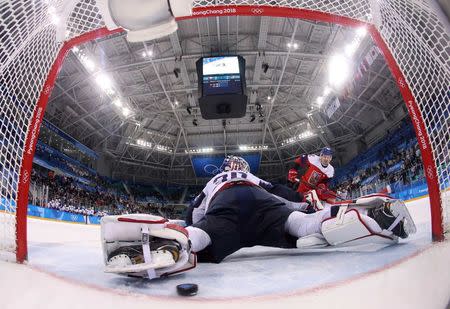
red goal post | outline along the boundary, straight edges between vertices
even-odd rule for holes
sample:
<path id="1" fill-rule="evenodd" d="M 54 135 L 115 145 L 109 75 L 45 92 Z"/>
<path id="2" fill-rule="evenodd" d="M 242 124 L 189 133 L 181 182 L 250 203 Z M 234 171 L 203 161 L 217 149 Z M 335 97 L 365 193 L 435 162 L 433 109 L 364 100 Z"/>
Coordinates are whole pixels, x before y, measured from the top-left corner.
<path id="1" fill-rule="evenodd" d="M 441 241 L 449 230 L 450 204 L 446 190 L 449 185 L 450 156 L 448 146 L 449 142 L 450 106 L 448 99 L 450 80 L 449 35 L 436 14 L 436 9 L 426 1 L 392 0 L 377 1 L 373 0 L 334 1 L 324 0 L 208 0 L 195 2 L 193 15 L 181 19 L 221 16 L 267 16 L 297 18 L 336 23 L 351 27 L 365 25 L 384 56 L 401 92 L 413 123 L 421 151 L 430 199 L 433 239 Z M 0 93 L 1 102 L 0 134 L 1 184 L 0 217 L 0 257 L 5 256 L 20 262 L 27 259 L 26 223 L 29 185 L 34 151 L 48 100 L 65 56 L 73 46 L 114 33 L 105 29 L 102 19 L 94 0 L 42 1 L 20 0 L 13 3 L 0 3 L 0 10 Z M 63 14 L 58 27 L 53 23 L 55 11 Z"/>

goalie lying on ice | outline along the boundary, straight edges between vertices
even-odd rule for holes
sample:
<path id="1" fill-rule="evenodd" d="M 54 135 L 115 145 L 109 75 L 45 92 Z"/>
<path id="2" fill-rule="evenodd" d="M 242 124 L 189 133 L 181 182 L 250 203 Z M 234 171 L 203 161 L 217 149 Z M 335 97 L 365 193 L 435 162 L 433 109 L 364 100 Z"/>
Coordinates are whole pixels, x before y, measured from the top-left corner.
<path id="1" fill-rule="evenodd" d="M 196 266 L 196 258 L 192 251 L 197 251 L 200 256 L 208 257 L 210 261 L 219 262 L 227 255 L 251 243 L 243 244 L 233 237 L 238 235 L 228 229 L 223 229 L 220 235 L 209 235 L 203 230 L 192 226 L 185 228 L 171 224 L 164 218 L 151 215 L 133 214 L 131 215 L 107 216 L 102 219 L 101 224 L 105 271 L 108 272 L 140 277 L 155 278 L 174 274 L 191 269 Z M 414 223 L 403 202 L 381 195 L 362 197 L 355 201 L 329 207 L 309 215 L 293 210 L 284 223 L 285 239 L 274 238 L 271 242 L 272 246 L 280 247 L 299 248 L 304 251 L 312 250 L 373 251 L 397 243 L 399 238 L 406 238 L 415 231 Z M 253 239 L 252 244 L 267 244 L 260 239 L 271 239 L 270 235 L 246 235 L 244 239 Z"/>

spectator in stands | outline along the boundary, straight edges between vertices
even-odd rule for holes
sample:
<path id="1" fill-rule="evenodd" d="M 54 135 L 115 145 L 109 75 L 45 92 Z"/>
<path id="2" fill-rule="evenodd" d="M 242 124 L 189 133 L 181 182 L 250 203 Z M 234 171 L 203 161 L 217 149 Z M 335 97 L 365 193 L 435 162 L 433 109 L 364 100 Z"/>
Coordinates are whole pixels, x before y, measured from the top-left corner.
<path id="1" fill-rule="evenodd" d="M 394 150 L 390 155 L 388 151 L 392 147 L 387 142 L 386 148 L 380 149 L 377 153 L 380 158 L 388 157 L 386 159 L 382 160 L 373 166 L 370 166 L 363 170 L 356 172 L 353 178 L 346 180 L 334 188 L 339 191 L 348 191 L 350 196 L 355 197 L 362 194 L 375 192 L 376 190 L 386 186 L 387 184 L 394 185 L 396 184 L 401 186 L 408 185 L 419 179 L 423 171 L 421 167 L 420 150 L 417 144 L 415 144 L 405 149 L 399 150 Z M 378 179 L 374 178 L 373 182 L 361 186 L 361 182 L 374 175 L 378 175 Z M 401 168 L 397 171 L 387 173 L 387 169 L 401 162 Z M 405 145 L 410 145 L 414 138 L 413 134 L 403 134 L 404 138 L 410 135 L 410 139 L 405 141 Z"/>

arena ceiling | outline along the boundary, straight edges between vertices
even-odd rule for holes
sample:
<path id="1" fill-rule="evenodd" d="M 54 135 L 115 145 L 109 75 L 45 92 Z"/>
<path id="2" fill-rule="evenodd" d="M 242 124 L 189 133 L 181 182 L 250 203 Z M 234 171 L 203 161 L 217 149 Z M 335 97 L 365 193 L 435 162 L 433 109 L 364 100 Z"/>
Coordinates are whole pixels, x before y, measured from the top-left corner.
<path id="1" fill-rule="evenodd" d="M 354 38 L 356 30 L 333 24 L 286 18 L 233 16 L 191 19 L 179 21 L 179 30 L 171 36 L 141 43 L 129 43 L 124 32 L 87 43 L 72 50 L 67 56 L 58 77 L 48 105 L 46 118 L 51 122 L 83 143 L 106 156 L 112 165 L 113 176 L 141 180 L 164 180 L 182 183 L 201 181 L 195 178 L 191 158 L 206 150 L 208 156 L 247 152 L 261 153 L 260 176 L 271 179 L 285 175 L 289 162 L 302 153 L 312 153 L 327 145 L 343 152 L 348 144 L 358 142 L 369 145 L 381 137 L 374 129 L 384 123 L 393 125 L 407 114 L 402 99 L 383 56 L 373 57 L 373 63 L 367 65 L 367 56 L 375 47 L 370 35 L 363 35 L 353 57 L 353 66 L 349 79 L 342 90 L 329 92 L 320 107 L 316 99 L 322 96 L 329 81 L 328 65 L 332 56 L 343 51 Z M 201 56 L 241 54 L 246 60 L 246 75 L 248 102 L 246 116 L 239 119 L 203 120 L 198 105 L 197 77 L 195 62 Z M 327 115 L 336 96 L 341 104 L 331 116 Z M 112 99 L 119 94 L 120 103 Z M 110 90 L 105 90 L 105 83 L 110 85 Z M 307 131 L 313 136 L 304 136 Z M 337 162 L 343 158 L 338 155 Z"/>

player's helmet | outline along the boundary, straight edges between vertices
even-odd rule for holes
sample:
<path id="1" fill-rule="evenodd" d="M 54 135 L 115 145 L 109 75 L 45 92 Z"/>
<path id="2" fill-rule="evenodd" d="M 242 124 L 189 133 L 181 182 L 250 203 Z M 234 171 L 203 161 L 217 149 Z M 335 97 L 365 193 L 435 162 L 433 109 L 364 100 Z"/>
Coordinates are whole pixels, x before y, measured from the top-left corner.
<path id="1" fill-rule="evenodd" d="M 221 171 L 224 172 L 235 170 L 243 171 L 246 172 L 250 172 L 250 167 L 247 161 L 241 157 L 230 155 L 224 159 L 224 160 L 220 168 Z"/>
<path id="2" fill-rule="evenodd" d="M 325 147 L 321 150 L 320 155 L 325 155 L 332 156 L 333 154 L 333 152 L 331 148 L 329 147 Z"/>

